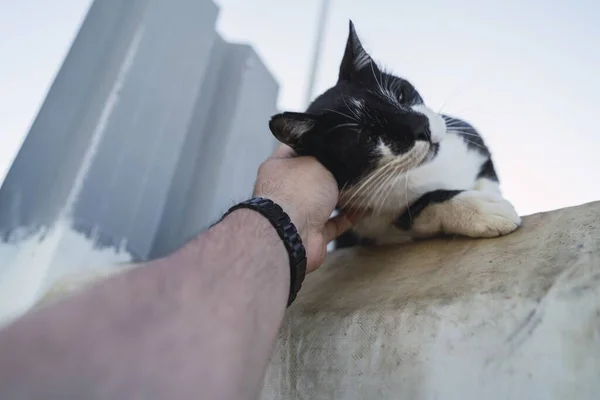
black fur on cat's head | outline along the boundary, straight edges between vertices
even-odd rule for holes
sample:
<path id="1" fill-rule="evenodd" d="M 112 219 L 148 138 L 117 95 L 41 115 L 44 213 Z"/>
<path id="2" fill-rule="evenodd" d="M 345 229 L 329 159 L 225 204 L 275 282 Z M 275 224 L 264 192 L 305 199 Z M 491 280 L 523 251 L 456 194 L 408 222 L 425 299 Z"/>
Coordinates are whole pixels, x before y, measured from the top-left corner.
<path id="1" fill-rule="evenodd" d="M 445 132 L 446 128 L 443 118 L 425 107 L 422 98 L 413 85 L 406 80 L 382 71 L 364 49 L 350 20 L 348 37 L 336 84 L 316 98 L 304 113 L 286 112 L 273 116 L 269 124 L 270 130 L 279 141 L 292 147 L 298 155 L 312 155 L 333 173 L 340 188 L 355 186 L 375 171 L 390 163 L 402 165 L 404 169 L 414 168 L 435 156 L 439 139 Z"/>

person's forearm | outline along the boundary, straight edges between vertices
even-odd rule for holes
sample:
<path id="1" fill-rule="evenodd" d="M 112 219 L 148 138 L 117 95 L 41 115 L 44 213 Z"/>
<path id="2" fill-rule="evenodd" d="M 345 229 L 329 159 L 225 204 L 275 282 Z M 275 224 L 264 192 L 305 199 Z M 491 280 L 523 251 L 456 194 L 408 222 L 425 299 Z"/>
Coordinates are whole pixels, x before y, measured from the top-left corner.
<path id="1" fill-rule="evenodd" d="M 28 315 L 0 332 L 0 391 L 2 399 L 51 399 L 83 398 L 88 399 L 243 399 L 256 397 L 261 389 L 263 377 L 285 308 L 289 287 L 289 270 L 287 254 L 281 241 L 267 220 L 254 211 L 240 209 L 171 256 L 113 278 L 78 296 Z"/>

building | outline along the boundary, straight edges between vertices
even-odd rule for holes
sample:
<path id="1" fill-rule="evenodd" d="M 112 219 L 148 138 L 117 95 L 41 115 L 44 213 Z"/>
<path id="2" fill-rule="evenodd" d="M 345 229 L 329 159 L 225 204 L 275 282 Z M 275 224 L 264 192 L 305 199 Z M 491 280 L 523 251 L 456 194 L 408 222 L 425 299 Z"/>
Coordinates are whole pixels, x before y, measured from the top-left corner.
<path id="1" fill-rule="evenodd" d="M 5 243 L 14 244 L 36 235 L 40 244 L 53 235 L 52 251 L 46 251 L 39 271 L 47 277 L 90 264 L 95 251 L 110 249 L 126 253 L 129 259 L 144 260 L 167 253 L 212 223 L 232 204 L 250 195 L 257 167 L 275 148 L 276 143 L 268 129 L 268 119 L 276 110 L 278 84 L 249 45 L 226 43 L 214 29 L 219 8 L 209 0 L 131 0 L 119 2 L 95 0 L 0 190 L 0 234 Z M 76 261 L 65 261 L 64 256 L 76 252 L 72 235 L 85 238 L 90 249 L 78 251 Z M 0 276 L 30 267 L 18 263 L 13 259 L 0 267 Z"/>

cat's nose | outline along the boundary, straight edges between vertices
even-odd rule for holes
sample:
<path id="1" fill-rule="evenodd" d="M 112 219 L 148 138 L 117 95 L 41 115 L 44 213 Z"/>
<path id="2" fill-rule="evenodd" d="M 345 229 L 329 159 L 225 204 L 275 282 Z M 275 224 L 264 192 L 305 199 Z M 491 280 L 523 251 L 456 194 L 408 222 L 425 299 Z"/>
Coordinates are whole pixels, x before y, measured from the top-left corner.
<path id="1" fill-rule="evenodd" d="M 415 140 L 427 141 L 431 141 L 431 136 L 428 118 L 426 116 L 418 114 L 413 114 L 406 117 L 406 123 L 414 136 Z"/>

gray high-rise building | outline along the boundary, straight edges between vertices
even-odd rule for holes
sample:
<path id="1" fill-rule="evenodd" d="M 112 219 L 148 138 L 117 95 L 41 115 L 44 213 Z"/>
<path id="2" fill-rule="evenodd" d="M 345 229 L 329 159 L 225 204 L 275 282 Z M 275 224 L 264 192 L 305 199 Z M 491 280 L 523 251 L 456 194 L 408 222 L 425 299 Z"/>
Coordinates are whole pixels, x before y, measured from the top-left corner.
<path id="1" fill-rule="evenodd" d="M 217 219 L 230 205 L 250 195 L 257 167 L 275 148 L 276 142 L 268 130 L 268 119 L 276 110 L 278 84 L 249 45 L 226 43 L 214 30 L 218 9 L 210 0 L 95 0 L 0 191 L 0 233 L 4 240 L 12 240 L 18 232 L 36 232 L 40 227 L 51 228 L 58 221 L 67 221 L 71 228 L 103 246 L 123 246 L 135 259 L 144 260 L 170 251 Z"/>

